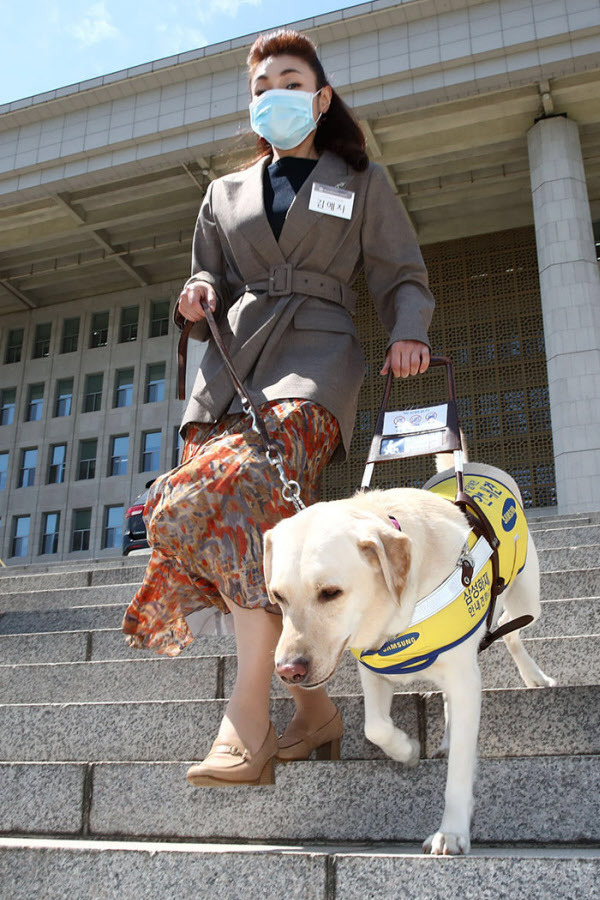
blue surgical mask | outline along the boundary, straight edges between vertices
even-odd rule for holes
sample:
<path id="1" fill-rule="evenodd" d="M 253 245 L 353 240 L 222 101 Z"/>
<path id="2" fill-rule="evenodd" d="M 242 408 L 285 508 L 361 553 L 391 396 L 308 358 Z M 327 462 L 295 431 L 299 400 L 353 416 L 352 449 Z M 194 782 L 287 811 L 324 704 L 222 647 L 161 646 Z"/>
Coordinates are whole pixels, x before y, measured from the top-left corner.
<path id="1" fill-rule="evenodd" d="M 252 101 L 249 108 L 252 129 L 277 149 L 287 150 L 297 147 L 316 128 L 318 120 L 314 120 L 312 111 L 313 99 L 320 91 L 313 93 L 303 91 L 283 89 L 271 89 L 263 93 Z"/>

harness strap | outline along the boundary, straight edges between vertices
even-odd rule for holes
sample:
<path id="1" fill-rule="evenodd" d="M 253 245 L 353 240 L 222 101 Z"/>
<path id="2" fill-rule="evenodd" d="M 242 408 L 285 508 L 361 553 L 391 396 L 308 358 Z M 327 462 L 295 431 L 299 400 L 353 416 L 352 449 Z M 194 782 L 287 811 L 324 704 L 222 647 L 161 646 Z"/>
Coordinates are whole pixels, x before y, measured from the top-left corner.
<path id="1" fill-rule="evenodd" d="M 479 645 L 478 653 L 488 647 L 494 642 L 507 634 L 527 626 L 535 620 L 532 615 L 523 615 L 504 624 L 491 633 L 488 628 Z"/>

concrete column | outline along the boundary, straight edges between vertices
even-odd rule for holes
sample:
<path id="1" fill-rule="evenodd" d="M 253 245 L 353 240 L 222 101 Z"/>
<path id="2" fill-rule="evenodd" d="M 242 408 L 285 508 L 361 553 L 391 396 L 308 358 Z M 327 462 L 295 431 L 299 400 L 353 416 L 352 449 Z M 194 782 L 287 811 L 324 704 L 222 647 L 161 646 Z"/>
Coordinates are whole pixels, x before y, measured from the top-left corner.
<path id="1" fill-rule="evenodd" d="M 558 508 L 560 513 L 600 510 L 600 282 L 578 128 L 575 122 L 561 116 L 539 120 L 528 132 L 528 145 L 548 374 L 557 485 Z"/>

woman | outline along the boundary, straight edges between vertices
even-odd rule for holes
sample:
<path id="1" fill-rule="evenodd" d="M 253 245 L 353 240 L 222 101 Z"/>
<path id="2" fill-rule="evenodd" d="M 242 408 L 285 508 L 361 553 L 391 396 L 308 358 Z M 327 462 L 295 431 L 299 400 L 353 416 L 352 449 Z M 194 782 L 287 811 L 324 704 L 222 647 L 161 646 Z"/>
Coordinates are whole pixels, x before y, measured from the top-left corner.
<path id="1" fill-rule="evenodd" d="M 231 379 L 208 332 L 201 299 L 211 306 L 241 379 L 261 409 L 271 436 L 282 446 L 288 477 L 299 481 L 305 503 L 316 501 L 321 473 L 333 456 L 343 457 L 350 442 L 365 363 L 351 317 L 356 298 L 349 286 L 363 266 L 371 296 L 390 337 L 382 372 L 405 376 L 425 371 L 430 360 L 426 334 L 434 305 L 423 261 L 412 230 L 380 167 L 369 162 L 361 129 L 327 80 L 310 39 L 285 29 L 258 38 L 249 52 L 251 126 L 258 135 L 259 160 L 244 170 L 218 179 L 209 186 L 199 213 L 193 242 L 192 273 L 178 300 L 174 320 L 195 322 L 190 336 L 209 342 L 182 422 L 185 442 L 181 466 L 156 481 L 145 511 L 153 553 L 145 578 L 123 621 L 130 643 L 175 655 L 193 639 L 184 617 L 210 603 L 233 616 L 238 658 L 237 680 L 209 757 L 189 770 L 187 779 L 195 785 L 269 783 L 274 757 L 289 761 L 337 748 L 342 731 L 341 715 L 323 689 L 289 688 L 297 706 L 293 718 L 279 742 L 269 721 L 269 700 L 275 648 L 281 628 L 279 608 L 269 603 L 262 574 L 262 533 L 294 510 L 282 500 L 279 483 L 236 397 Z"/>

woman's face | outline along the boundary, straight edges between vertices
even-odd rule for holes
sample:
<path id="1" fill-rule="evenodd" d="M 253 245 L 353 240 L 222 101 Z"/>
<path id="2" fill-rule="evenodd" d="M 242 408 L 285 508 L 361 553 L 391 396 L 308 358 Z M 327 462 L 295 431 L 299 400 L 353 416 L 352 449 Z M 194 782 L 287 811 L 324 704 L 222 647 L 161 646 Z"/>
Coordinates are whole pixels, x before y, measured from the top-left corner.
<path id="1" fill-rule="evenodd" d="M 250 81 L 252 99 L 271 89 L 299 90 L 314 94 L 318 91 L 316 76 L 308 64 L 302 59 L 290 54 L 283 54 L 269 57 L 257 64 L 252 71 Z M 315 119 L 327 110 L 331 101 L 331 87 L 327 84 L 313 100 L 313 113 Z"/>

